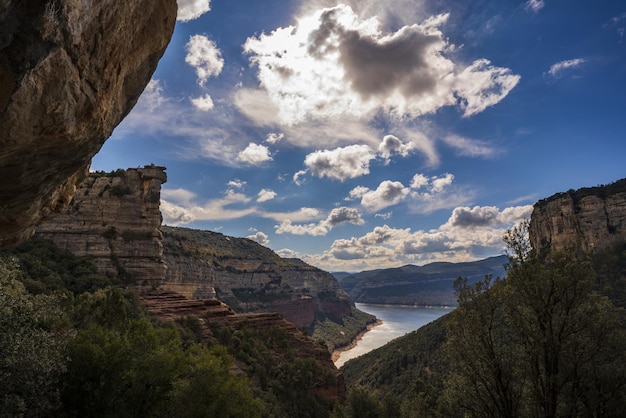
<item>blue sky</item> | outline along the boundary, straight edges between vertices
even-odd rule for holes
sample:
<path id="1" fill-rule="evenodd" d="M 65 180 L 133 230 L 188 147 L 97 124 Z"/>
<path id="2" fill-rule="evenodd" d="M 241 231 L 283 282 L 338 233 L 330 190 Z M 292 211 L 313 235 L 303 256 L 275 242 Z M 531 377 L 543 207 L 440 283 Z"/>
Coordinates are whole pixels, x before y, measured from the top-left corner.
<path id="1" fill-rule="evenodd" d="M 115 131 L 92 162 L 92 170 L 111 170 L 153 164 L 167 166 L 168 181 L 162 188 L 162 210 L 165 224 L 217 231 L 231 236 L 249 237 L 287 257 L 298 257 L 327 271 L 355 271 L 437 261 L 466 261 L 503 253 L 502 233 L 522 219 L 529 217 L 535 201 L 561 191 L 609 183 L 626 176 L 626 4 L 618 1 L 391 0 L 387 1 L 179 0 L 178 22 L 171 43 L 137 105 Z"/>

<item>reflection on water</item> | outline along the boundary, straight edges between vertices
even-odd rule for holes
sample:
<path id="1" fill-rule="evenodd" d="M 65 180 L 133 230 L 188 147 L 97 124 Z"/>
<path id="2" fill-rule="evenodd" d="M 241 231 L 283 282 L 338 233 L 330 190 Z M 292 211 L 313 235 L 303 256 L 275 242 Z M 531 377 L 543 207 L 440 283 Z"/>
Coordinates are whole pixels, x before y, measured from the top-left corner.
<path id="1" fill-rule="evenodd" d="M 406 306 L 388 305 L 377 305 L 358 303 L 355 306 L 360 310 L 374 315 L 383 322 L 366 333 L 354 348 L 341 353 L 335 364 L 339 369 L 346 361 L 360 356 L 370 351 L 382 346 L 391 340 L 401 336 L 431 322 L 454 309 L 452 308 L 430 308 Z"/>

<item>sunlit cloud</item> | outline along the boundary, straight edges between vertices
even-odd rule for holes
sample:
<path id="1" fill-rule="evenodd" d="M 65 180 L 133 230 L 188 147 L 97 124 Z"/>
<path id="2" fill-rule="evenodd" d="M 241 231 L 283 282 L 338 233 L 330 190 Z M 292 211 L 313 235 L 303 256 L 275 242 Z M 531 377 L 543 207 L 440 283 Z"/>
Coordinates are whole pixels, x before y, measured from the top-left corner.
<path id="1" fill-rule="evenodd" d="M 187 22 L 198 18 L 204 14 L 211 10 L 210 5 L 210 0 L 177 0 L 178 5 L 177 20 L 181 22 Z"/>
<path id="2" fill-rule="evenodd" d="M 192 98 L 191 101 L 194 106 L 198 109 L 202 111 L 209 111 L 213 109 L 214 107 L 214 103 L 210 95 L 208 94 L 204 94 L 206 95 L 196 98 Z"/>
<path id="3" fill-rule="evenodd" d="M 247 147 L 239 153 L 237 157 L 238 161 L 252 165 L 256 165 L 273 160 L 270 154 L 269 150 L 266 146 L 253 143 L 249 143 Z"/>
<path id="4" fill-rule="evenodd" d="M 247 236 L 245 237 L 251 240 L 256 242 L 261 245 L 266 246 L 270 244 L 269 236 L 261 231 L 253 231 L 256 233 Z"/>
<path id="5" fill-rule="evenodd" d="M 277 193 L 272 190 L 266 189 L 262 189 L 258 194 L 257 198 L 257 202 L 261 203 L 264 202 L 274 199 L 277 195 Z"/>
<path id="6" fill-rule="evenodd" d="M 375 155 L 369 146 L 365 145 L 353 145 L 345 147 L 331 150 L 316 151 L 306 156 L 305 163 L 312 175 L 320 178 L 325 177 L 341 181 L 369 174 L 369 167 L 370 161 L 374 159 Z"/>
<path id="7" fill-rule="evenodd" d="M 346 223 L 357 225 L 363 225 L 364 221 L 357 209 L 346 207 L 339 207 L 330 211 L 326 218 L 316 223 L 294 224 L 291 219 L 286 219 L 282 221 L 280 225 L 275 225 L 275 233 L 280 234 L 306 235 L 317 236 L 325 236 L 330 230 L 339 225 Z"/>
<path id="8" fill-rule="evenodd" d="M 439 28 L 449 19 L 447 14 L 434 16 L 419 24 L 404 26 L 394 32 L 385 33 L 377 17 L 362 19 L 346 4 L 330 8 L 321 9 L 299 18 L 294 26 L 277 29 L 268 34 L 249 38 L 243 47 L 257 67 L 259 80 L 269 99 L 275 106 L 276 123 L 291 125 L 314 119 L 318 120 L 351 116 L 369 119 L 378 111 L 385 111 L 389 116 L 416 117 L 432 113 L 445 106 L 459 106 L 467 117 L 478 113 L 502 100 L 520 79 L 508 69 L 493 66 L 488 60 L 480 59 L 466 67 L 461 67 L 445 56 L 446 51 L 454 48 Z"/>
<path id="9" fill-rule="evenodd" d="M 413 231 L 409 228 L 395 228 L 387 225 L 377 226 L 362 236 L 335 240 L 328 249 L 321 254 L 311 254 L 306 257 L 308 261 L 332 271 L 343 270 L 363 270 L 368 268 L 393 267 L 413 263 L 422 264 L 435 261 L 467 261 L 476 259 L 477 255 L 488 253 L 498 255 L 503 253 L 504 245 L 502 238 L 507 230 L 530 216 L 533 206 L 510 207 L 500 210 L 495 207 L 453 208 L 450 218 L 436 229 Z"/>
<path id="10" fill-rule="evenodd" d="M 186 47 L 187 54 L 185 58 L 185 62 L 195 68 L 198 79 L 198 84 L 203 86 L 209 77 L 218 76 L 223 69 L 224 63 L 221 53 L 214 42 L 203 35 L 194 35 L 190 37 Z"/>

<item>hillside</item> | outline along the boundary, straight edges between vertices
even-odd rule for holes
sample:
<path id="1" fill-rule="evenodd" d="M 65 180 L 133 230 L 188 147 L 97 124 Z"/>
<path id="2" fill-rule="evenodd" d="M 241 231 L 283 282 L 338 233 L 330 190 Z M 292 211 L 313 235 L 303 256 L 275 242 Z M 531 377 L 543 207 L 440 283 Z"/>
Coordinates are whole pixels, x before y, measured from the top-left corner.
<path id="1" fill-rule="evenodd" d="M 202 295 L 216 297 L 229 305 L 237 312 L 277 312 L 298 326 L 306 328 L 315 338 L 324 340 L 330 349 L 347 344 L 375 318 L 356 309 L 348 294 L 342 290 L 335 278 L 330 274 L 307 264 L 300 260 L 282 258 L 271 250 L 249 239 L 230 237 L 215 232 L 163 226 L 164 260 L 168 267 L 162 287 L 191 297 Z"/>
<path id="2" fill-rule="evenodd" d="M 512 242 L 517 251 L 503 281 L 457 282 L 461 305 L 453 312 L 376 350 L 347 362 L 342 369 L 350 393 L 348 402 L 367 402 L 370 409 L 389 411 L 403 417 L 426 416 L 438 417 L 465 416 L 621 416 L 626 399 L 624 395 L 626 364 L 623 348 L 626 341 L 626 238 L 622 223 L 615 221 L 623 206 L 613 204 L 605 211 L 607 203 L 621 200 L 623 181 L 607 187 L 590 188 L 558 194 L 537 203 L 530 224 L 530 241 L 525 241 L 524 225 Z M 589 253 L 557 250 L 573 247 L 581 251 L 590 236 L 603 244 Z M 523 244 L 552 242 L 551 252 L 537 254 Z M 592 211 L 611 223 L 600 222 L 595 230 L 585 219 Z M 568 208 L 573 201 L 585 203 L 577 210 L 565 213 L 553 208 Z M 562 227 L 568 215 L 568 228 Z"/>
<path id="3" fill-rule="evenodd" d="M 342 288 L 349 293 L 354 302 L 384 304 L 395 304 L 429 306 L 453 306 L 457 303 L 453 286 L 454 281 L 459 277 L 465 277 L 471 283 L 481 280 L 487 275 L 495 277 L 504 277 L 504 266 L 507 261 L 507 257 L 503 255 L 473 262 L 453 263 L 441 262 L 433 263 L 422 266 L 408 265 L 398 268 L 367 271 L 345 276 L 339 282 Z"/>

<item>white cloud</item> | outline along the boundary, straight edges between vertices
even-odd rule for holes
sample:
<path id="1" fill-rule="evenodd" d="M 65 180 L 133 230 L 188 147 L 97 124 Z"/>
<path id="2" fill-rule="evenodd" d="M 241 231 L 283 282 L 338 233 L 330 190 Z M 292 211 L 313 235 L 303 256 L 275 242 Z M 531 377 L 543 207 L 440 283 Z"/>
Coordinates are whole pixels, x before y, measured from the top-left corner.
<path id="1" fill-rule="evenodd" d="M 403 157 L 407 157 L 411 152 L 414 148 L 414 144 L 411 142 L 404 144 L 400 139 L 395 136 L 391 135 L 386 135 L 383 139 L 379 146 L 379 152 L 382 157 L 388 162 L 392 155 L 393 154 L 398 154 Z"/>
<path id="2" fill-rule="evenodd" d="M 271 190 L 267 189 L 263 189 L 258 193 L 257 202 L 259 202 L 260 203 L 274 199 L 276 197 L 277 193 Z"/>
<path id="3" fill-rule="evenodd" d="M 307 170 L 300 170 L 294 174 L 292 179 L 295 184 L 299 186 L 303 184 L 304 182 L 305 181 L 301 178 L 309 171 Z"/>
<path id="4" fill-rule="evenodd" d="M 449 173 L 445 173 L 442 177 L 434 177 L 430 180 L 432 185 L 431 190 L 434 193 L 439 193 L 443 191 L 447 187 L 451 185 L 454 179 L 454 175 Z"/>
<path id="5" fill-rule="evenodd" d="M 329 228 L 345 223 L 351 223 L 356 225 L 360 225 L 364 224 L 364 221 L 361 217 L 361 215 L 358 210 L 354 208 L 345 207 L 333 208 L 330 213 L 326 219 L 321 223 Z"/>
<path id="6" fill-rule="evenodd" d="M 303 235 L 320 236 L 324 236 L 328 233 L 328 229 L 324 226 L 316 223 L 294 225 L 290 220 L 285 220 L 279 225 L 275 226 L 275 230 L 276 234 L 284 234 Z"/>
<path id="7" fill-rule="evenodd" d="M 295 222 L 307 222 L 321 219 L 325 216 L 318 208 L 302 207 L 296 211 L 288 212 L 263 212 L 262 216 L 266 218 L 273 219 L 280 222 L 286 221 Z"/>
<path id="8" fill-rule="evenodd" d="M 183 22 L 187 22 L 196 19 L 211 10 L 210 7 L 210 0 L 177 0 L 178 4 L 178 9 L 177 20 Z"/>
<path id="9" fill-rule="evenodd" d="M 209 111 L 213 109 L 214 107 L 214 103 L 210 95 L 208 94 L 204 94 L 206 95 L 196 98 L 192 98 L 191 100 L 194 106 L 198 109 L 202 111 Z"/>
<path id="10" fill-rule="evenodd" d="M 409 196 L 410 189 L 404 186 L 401 182 L 385 180 L 378 186 L 376 190 L 369 190 L 361 195 L 361 203 L 369 212 L 375 212 L 396 204 L 403 200 L 408 194 Z M 350 195 L 354 193 L 354 188 Z M 359 189 L 359 193 L 363 192 Z M 357 195 L 356 191 L 353 195 Z"/>
<path id="11" fill-rule="evenodd" d="M 312 175 L 322 178 L 325 177 L 342 181 L 353 178 L 369 174 L 369 164 L 371 160 L 375 159 L 375 155 L 369 146 L 365 145 L 353 145 L 345 147 L 331 150 L 316 151 L 305 156 L 305 163 Z"/>
<path id="12" fill-rule="evenodd" d="M 248 183 L 245 181 L 243 181 L 239 179 L 233 179 L 228 182 L 227 185 L 230 189 L 243 189 L 243 187 Z"/>
<path id="13" fill-rule="evenodd" d="M 182 206 L 177 205 L 167 201 L 162 198 L 160 204 L 160 208 L 163 218 L 163 223 L 166 225 L 172 225 L 174 226 L 191 222 L 195 220 L 194 215 Z"/>
<path id="14" fill-rule="evenodd" d="M 548 71 L 549 74 L 553 77 L 558 77 L 565 71 L 569 69 L 573 69 L 579 67 L 587 61 L 581 58 L 575 58 L 577 59 L 566 60 L 558 62 L 552 65 Z"/>
<path id="15" fill-rule="evenodd" d="M 261 245 L 265 246 L 269 245 L 270 241 L 268 235 L 260 231 L 256 231 L 255 234 L 249 235 L 245 238 L 247 238 L 260 244 Z"/>
<path id="16" fill-rule="evenodd" d="M 530 12 L 535 13 L 539 12 L 545 5 L 545 2 L 542 0 L 528 0 L 524 5 L 525 9 Z"/>
<path id="17" fill-rule="evenodd" d="M 214 42 L 203 35 L 192 35 L 186 46 L 187 54 L 185 58 L 185 62 L 195 68 L 199 83 L 202 87 L 210 76 L 218 76 L 221 72 L 224 65 L 224 61 L 219 50 Z"/>
<path id="18" fill-rule="evenodd" d="M 276 234 L 312 235 L 310 236 L 324 236 L 332 229 L 337 226 L 345 223 L 349 223 L 357 225 L 361 225 L 365 223 L 357 209 L 345 207 L 339 207 L 332 210 L 325 219 L 323 219 L 316 223 L 298 224 L 293 224 L 292 219 L 284 219 L 280 225 L 275 225 Z"/>
<path id="19" fill-rule="evenodd" d="M 273 132 L 268 134 L 265 142 L 266 142 L 273 145 L 279 142 L 284 138 L 284 134 L 282 133 L 275 133 Z"/>
<path id="20" fill-rule="evenodd" d="M 460 106 L 464 111 L 464 116 L 468 117 L 483 111 L 488 107 L 495 105 L 505 98 L 508 94 L 518 83 L 521 77 L 512 73 L 510 69 L 492 66 L 489 60 L 481 59 L 476 61 L 471 65 L 464 69 L 456 78 L 455 90 L 457 95 L 460 99 Z"/>
<path id="21" fill-rule="evenodd" d="M 194 221 L 209 220 L 225 220 L 236 219 L 256 213 L 257 209 L 253 207 L 245 207 L 251 202 L 251 198 L 241 193 L 236 192 L 231 189 L 227 190 L 222 198 L 210 199 L 204 202 L 198 202 L 198 196 L 193 192 L 183 189 L 163 189 L 161 193 L 161 208 L 164 218 L 164 222 L 175 225 Z"/>
<path id="22" fill-rule="evenodd" d="M 260 164 L 272 160 L 269 150 L 266 146 L 252 143 L 249 143 L 247 147 L 239 153 L 237 159 L 242 162 L 249 164 L 254 165 Z"/>
<path id="23" fill-rule="evenodd" d="M 505 246 L 502 238 L 507 229 L 529 216 L 533 207 L 529 206 L 510 207 L 503 210 L 493 207 L 455 208 L 447 222 L 434 229 L 413 231 L 409 228 L 401 229 L 394 228 L 387 225 L 377 226 L 362 236 L 335 240 L 327 251 L 322 254 L 306 256 L 306 260 L 314 265 L 334 271 L 341 270 L 362 270 L 386 267 L 395 267 L 412 263 L 422 264 L 435 261 L 471 261 L 490 255 L 502 254 Z"/>
<path id="24" fill-rule="evenodd" d="M 417 174 L 413 176 L 410 187 L 413 189 L 419 189 L 429 184 L 429 180 L 428 177 L 427 177 L 422 174 Z"/>
<path id="25" fill-rule="evenodd" d="M 502 100 L 519 81 L 519 76 L 513 75 L 510 70 L 493 66 L 485 59 L 478 60 L 462 70 L 444 54 L 453 48 L 439 28 L 447 21 L 448 15 L 433 16 L 420 24 L 403 26 L 395 32 L 385 33 L 378 18 L 360 19 L 349 6 L 340 5 L 316 11 L 299 18 L 294 26 L 276 29 L 271 33 L 249 38 L 243 46 L 253 64 L 257 64 L 259 80 L 269 99 L 275 106 L 277 121 L 288 126 L 312 119 L 343 118 L 347 116 L 370 118 L 381 109 L 390 115 L 416 117 L 434 112 L 444 106 L 460 105 L 466 116 L 471 116 Z"/>
<path id="26" fill-rule="evenodd" d="M 499 151 L 483 141 L 470 139 L 456 135 L 448 135 L 443 138 L 443 142 L 456 150 L 458 154 L 462 156 L 490 158 L 493 157 L 499 153 Z"/>

